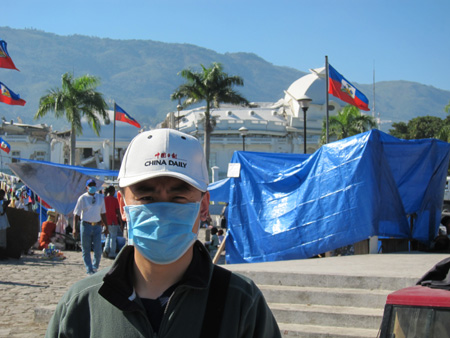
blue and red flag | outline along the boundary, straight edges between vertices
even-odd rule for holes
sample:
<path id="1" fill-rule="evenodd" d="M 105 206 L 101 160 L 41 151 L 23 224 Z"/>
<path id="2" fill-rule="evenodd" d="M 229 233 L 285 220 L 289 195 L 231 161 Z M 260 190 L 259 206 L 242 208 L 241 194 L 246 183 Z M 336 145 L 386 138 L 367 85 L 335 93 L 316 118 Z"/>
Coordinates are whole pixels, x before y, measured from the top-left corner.
<path id="1" fill-rule="evenodd" d="M 328 65 L 329 69 L 329 86 L 328 93 L 340 99 L 345 102 L 355 106 L 360 109 L 366 111 L 370 110 L 368 106 L 369 101 L 368 101 L 367 97 L 354 86 L 339 73 L 330 65 Z"/>
<path id="2" fill-rule="evenodd" d="M 11 91 L 8 87 L 1 82 L 0 83 L 0 102 L 2 102 L 11 105 L 19 105 L 23 106 L 26 104 L 26 100 L 20 99 L 20 96 Z"/>
<path id="3" fill-rule="evenodd" d="M 114 105 L 115 119 L 115 120 L 123 122 L 128 123 L 138 128 L 141 128 L 141 126 L 137 121 L 124 111 L 121 107 L 116 104 Z"/>
<path id="4" fill-rule="evenodd" d="M 0 40 L 0 68 L 14 69 L 18 70 L 14 64 L 12 60 L 7 51 L 7 44 L 4 40 Z"/>
<path id="5" fill-rule="evenodd" d="M 0 149 L 4 151 L 9 154 L 9 153 L 11 149 L 11 147 L 8 142 L 7 142 L 2 138 L 0 136 Z"/>

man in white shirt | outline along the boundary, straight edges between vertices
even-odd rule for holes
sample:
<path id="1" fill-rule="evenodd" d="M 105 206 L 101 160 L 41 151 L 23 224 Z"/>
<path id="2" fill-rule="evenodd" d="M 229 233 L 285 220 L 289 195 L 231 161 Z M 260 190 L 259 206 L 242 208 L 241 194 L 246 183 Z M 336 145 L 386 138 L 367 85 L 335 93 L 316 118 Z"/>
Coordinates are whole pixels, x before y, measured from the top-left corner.
<path id="1" fill-rule="evenodd" d="M 87 192 L 80 196 L 75 207 L 74 212 L 73 224 L 74 226 L 73 233 L 74 237 L 78 235 L 76 226 L 81 218 L 80 228 L 82 255 L 87 274 L 91 275 L 97 271 L 100 263 L 102 252 L 101 240 L 102 226 L 105 226 L 107 231 L 106 211 L 103 194 L 96 194 L 96 183 L 93 179 L 89 179 L 86 183 L 86 188 Z M 91 248 L 94 252 L 94 257 L 91 261 Z"/>

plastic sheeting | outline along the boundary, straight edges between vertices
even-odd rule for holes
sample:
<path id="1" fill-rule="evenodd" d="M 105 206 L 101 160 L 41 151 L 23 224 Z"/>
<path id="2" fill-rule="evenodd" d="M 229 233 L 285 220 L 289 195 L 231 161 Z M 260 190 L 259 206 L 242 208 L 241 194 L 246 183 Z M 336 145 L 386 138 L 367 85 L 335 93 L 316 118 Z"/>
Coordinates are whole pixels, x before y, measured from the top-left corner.
<path id="1" fill-rule="evenodd" d="M 231 162 L 241 164 L 240 177 L 230 179 L 228 221 L 229 228 L 226 253 L 228 263 L 259 262 L 307 258 L 363 240 L 375 235 L 400 238 L 413 238 L 428 244 L 436 235 L 439 227 L 444 188 L 449 160 L 450 144 L 432 139 L 407 141 L 398 139 L 377 130 L 373 130 L 322 147 L 309 157 L 305 155 L 244 152 L 235 152 Z M 413 223 L 411 232 L 411 218 Z"/>
<path id="2" fill-rule="evenodd" d="M 211 184 L 208 186 L 208 190 L 210 193 L 210 201 L 213 202 L 224 202 L 228 203 L 229 201 L 230 185 L 230 178 L 220 180 Z"/>
<path id="3" fill-rule="evenodd" d="M 76 204 L 78 197 L 86 191 L 85 184 L 88 179 L 93 177 L 97 182 L 98 187 L 104 182 L 95 178 L 95 176 L 117 176 L 118 172 L 114 171 L 66 165 L 42 161 L 19 159 L 24 162 L 13 163 L 9 164 L 11 169 L 22 181 L 27 186 L 53 208 L 58 212 L 67 216 L 71 214 Z"/>

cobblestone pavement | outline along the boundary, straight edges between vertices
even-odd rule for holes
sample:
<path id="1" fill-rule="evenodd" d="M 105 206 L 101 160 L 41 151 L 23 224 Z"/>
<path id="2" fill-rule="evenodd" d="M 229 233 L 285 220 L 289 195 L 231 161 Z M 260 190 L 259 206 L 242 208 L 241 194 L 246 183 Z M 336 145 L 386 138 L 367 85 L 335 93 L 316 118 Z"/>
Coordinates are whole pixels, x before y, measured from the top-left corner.
<path id="1" fill-rule="evenodd" d="M 44 336 L 48 324 L 35 319 L 35 309 L 44 306 L 57 304 L 60 298 L 73 283 L 87 276 L 83 265 L 81 252 L 69 251 L 64 251 L 65 260 L 55 260 L 43 259 L 39 251 L 32 255 L 23 256 L 19 259 L 9 259 L 5 261 L 0 261 L 0 337 L 31 338 Z M 102 257 L 100 269 L 110 266 L 113 261 Z"/>

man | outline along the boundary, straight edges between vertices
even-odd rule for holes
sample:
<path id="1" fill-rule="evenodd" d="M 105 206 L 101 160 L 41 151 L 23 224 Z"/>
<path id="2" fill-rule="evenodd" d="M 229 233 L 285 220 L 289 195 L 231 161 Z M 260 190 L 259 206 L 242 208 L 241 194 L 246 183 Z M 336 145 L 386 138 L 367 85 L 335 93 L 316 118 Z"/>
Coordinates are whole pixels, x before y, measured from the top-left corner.
<path id="1" fill-rule="evenodd" d="M 102 222 L 106 229 L 107 234 L 107 229 L 106 212 L 103 195 L 99 194 L 96 194 L 96 183 L 92 178 L 86 181 L 86 188 L 87 192 L 80 196 L 75 207 L 73 221 L 74 226 L 73 233 L 75 238 L 78 236 L 77 225 L 81 218 L 80 230 L 81 236 L 82 255 L 87 274 L 94 274 L 98 269 L 100 263 L 102 252 L 101 236 L 102 230 Z M 92 248 L 94 252 L 94 258 L 92 262 L 91 258 L 91 252 Z"/>
<path id="2" fill-rule="evenodd" d="M 208 173 L 201 144 L 193 137 L 171 129 L 161 129 L 141 133 L 132 140 L 124 156 L 118 178 L 121 190 L 118 195 L 122 218 L 128 222 L 128 239 L 131 244 L 122 249 L 110 270 L 98 273 L 75 284 L 61 300 L 47 329 L 47 337 L 157 337 L 164 338 L 217 337 L 221 338 L 258 337 L 280 337 L 279 328 L 261 292 L 251 280 L 213 265 L 207 249 L 197 240 L 200 221 L 206 219 L 209 211 Z"/>
<path id="3" fill-rule="evenodd" d="M 106 195 L 104 199 L 106 211 L 106 216 L 108 227 L 108 234 L 106 238 L 105 245 L 103 253 L 104 257 L 112 258 L 116 258 L 116 252 L 117 236 L 119 229 L 123 230 L 122 220 L 120 214 L 120 209 L 118 201 L 115 195 L 115 188 L 111 184 L 105 191 L 105 195 Z"/>

